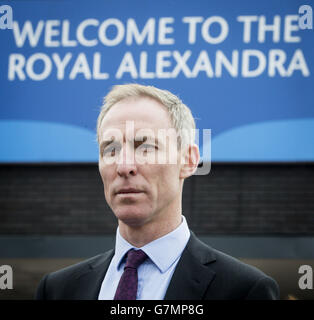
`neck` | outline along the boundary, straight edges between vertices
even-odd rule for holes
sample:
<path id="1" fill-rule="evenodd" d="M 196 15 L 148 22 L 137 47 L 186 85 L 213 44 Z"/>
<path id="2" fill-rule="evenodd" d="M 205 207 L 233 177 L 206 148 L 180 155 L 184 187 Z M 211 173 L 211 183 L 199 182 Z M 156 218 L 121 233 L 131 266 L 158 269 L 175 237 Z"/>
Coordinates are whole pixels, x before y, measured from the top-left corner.
<path id="1" fill-rule="evenodd" d="M 177 214 L 167 218 L 163 220 L 154 221 L 150 221 L 142 225 L 134 226 L 127 225 L 121 221 L 119 221 L 119 228 L 121 236 L 131 244 L 136 247 L 139 248 L 171 232 L 177 228 L 181 224 L 182 218 L 181 214 L 181 210 Z"/>

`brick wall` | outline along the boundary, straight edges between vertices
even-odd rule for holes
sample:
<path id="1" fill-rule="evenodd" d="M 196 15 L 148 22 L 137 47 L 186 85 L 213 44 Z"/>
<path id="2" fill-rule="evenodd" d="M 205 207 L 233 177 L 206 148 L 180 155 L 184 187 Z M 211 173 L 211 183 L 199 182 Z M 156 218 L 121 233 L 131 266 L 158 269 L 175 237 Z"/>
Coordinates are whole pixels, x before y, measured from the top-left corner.
<path id="1" fill-rule="evenodd" d="M 198 234 L 265 234 L 314 235 L 314 164 L 281 165 L 277 164 L 213 164 L 210 174 L 205 176 L 194 176 L 185 181 L 183 197 L 183 211 L 188 220 L 190 227 Z M 103 188 L 96 164 L 72 165 L 45 165 L 0 165 L 0 235 L 96 235 L 113 234 L 116 227 L 116 221 L 104 199 Z"/>

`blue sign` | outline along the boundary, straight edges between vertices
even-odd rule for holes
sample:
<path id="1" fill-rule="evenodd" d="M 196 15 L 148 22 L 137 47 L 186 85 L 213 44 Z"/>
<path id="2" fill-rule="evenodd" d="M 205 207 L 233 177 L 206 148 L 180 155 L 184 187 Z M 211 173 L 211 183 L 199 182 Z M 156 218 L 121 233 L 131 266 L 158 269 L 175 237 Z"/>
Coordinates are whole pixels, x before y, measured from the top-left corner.
<path id="1" fill-rule="evenodd" d="M 212 141 L 212 161 L 314 161 L 314 59 L 313 0 L 305 4 L 300 0 L 284 2 L 277 0 L 263 2 L 243 0 L 235 1 L 205 0 L 183 1 L 122 0 L 70 1 L 30 1 L 0 2 L 0 99 L 0 162 L 93 162 L 98 160 L 98 147 L 96 141 L 96 121 L 103 98 L 113 85 L 134 82 L 156 86 L 178 95 L 191 109 L 201 136 L 203 129 L 211 129 Z"/>

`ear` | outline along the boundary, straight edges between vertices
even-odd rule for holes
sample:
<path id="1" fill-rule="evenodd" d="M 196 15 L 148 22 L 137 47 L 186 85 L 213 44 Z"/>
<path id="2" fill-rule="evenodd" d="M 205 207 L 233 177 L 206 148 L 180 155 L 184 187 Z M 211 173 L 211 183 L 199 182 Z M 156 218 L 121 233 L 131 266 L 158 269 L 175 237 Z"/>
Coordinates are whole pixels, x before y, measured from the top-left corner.
<path id="1" fill-rule="evenodd" d="M 195 144 L 191 144 L 185 148 L 181 157 L 181 161 L 180 178 L 184 179 L 189 177 L 193 175 L 197 169 L 199 163 L 200 157 L 199 149 L 197 145 Z"/>

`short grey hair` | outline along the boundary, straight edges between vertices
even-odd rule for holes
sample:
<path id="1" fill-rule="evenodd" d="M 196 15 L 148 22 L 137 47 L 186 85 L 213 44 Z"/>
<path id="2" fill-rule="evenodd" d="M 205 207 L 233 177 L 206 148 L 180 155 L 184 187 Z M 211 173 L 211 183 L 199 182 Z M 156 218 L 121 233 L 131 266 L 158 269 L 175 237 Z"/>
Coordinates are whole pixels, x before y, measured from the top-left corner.
<path id="1" fill-rule="evenodd" d="M 108 111 L 117 103 L 125 99 L 146 97 L 151 98 L 159 102 L 166 107 L 169 113 L 171 122 L 177 133 L 179 145 L 187 146 L 195 141 L 195 122 L 190 109 L 175 95 L 168 91 L 157 88 L 153 86 L 148 86 L 137 84 L 126 84 L 124 85 L 115 85 L 107 95 L 106 95 L 97 120 L 97 139 L 100 144 L 100 128 L 103 120 Z"/>

